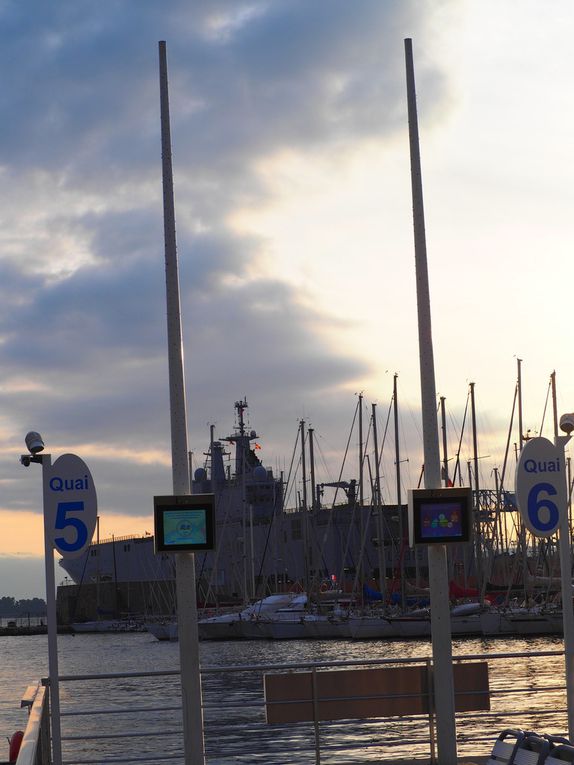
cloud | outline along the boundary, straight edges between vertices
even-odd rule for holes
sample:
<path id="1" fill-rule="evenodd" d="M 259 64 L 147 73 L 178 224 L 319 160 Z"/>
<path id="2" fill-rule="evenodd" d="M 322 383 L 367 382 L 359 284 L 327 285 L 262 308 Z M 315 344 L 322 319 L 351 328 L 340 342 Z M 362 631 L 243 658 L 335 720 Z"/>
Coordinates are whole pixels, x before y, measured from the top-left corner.
<path id="1" fill-rule="evenodd" d="M 7 2 L 0 11 L 0 62 L 7 82 L 0 96 L 0 226 L 0 362 L 0 476 L 4 508 L 37 506 L 36 479 L 18 472 L 16 461 L 26 429 L 39 429 L 55 449 L 99 445 L 101 452 L 90 456 L 102 482 L 105 505 L 118 512 L 137 514 L 157 487 L 169 485 L 169 434 L 162 219 L 157 39 L 168 40 L 180 275 L 192 444 L 205 443 L 206 422 L 219 420 L 224 431 L 230 430 L 233 400 L 247 394 L 276 456 L 287 447 L 303 410 L 334 421 L 357 381 L 369 373 L 370 363 L 336 341 L 338 329 L 353 322 L 335 307 L 326 314 L 279 273 L 260 275 L 257 264 L 269 255 L 269 243 L 255 236 L 238 235 L 229 221 L 235 209 L 274 197 L 273 182 L 256 171 L 258 161 L 285 150 L 331 157 L 335 161 L 365 138 L 381 140 L 404 128 L 402 30 L 425 33 L 426 16 L 415 3 L 284 0 L 253 2 L 108 2 L 105 7 L 68 0 L 49 6 L 39 1 L 26 4 Z M 423 63 L 419 76 L 438 111 L 447 88 L 441 72 Z M 126 459 L 113 458 L 126 448 Z M 142 458 L 151 450 L 158 458 Z"/>

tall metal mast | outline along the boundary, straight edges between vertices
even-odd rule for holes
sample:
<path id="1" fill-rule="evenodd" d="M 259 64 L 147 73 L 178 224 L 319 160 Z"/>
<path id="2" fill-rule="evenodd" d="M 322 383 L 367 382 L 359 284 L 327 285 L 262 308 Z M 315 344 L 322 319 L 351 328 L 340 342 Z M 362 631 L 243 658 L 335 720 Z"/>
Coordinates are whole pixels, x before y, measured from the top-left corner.
<path id="1" fill-rule="evenodd" d="M 428 273 L 417 112 L 412 40 L 407 38 L 405 44 L 409 133 L 413 211 L 420 364 L 425 478 L 425 487 L 429 489 L 440 488 L 440 457 L 438 427 L 436 412 L 436 397 Z M 452 645 L 450 635 L 450 612 L 448 596 L 448 579 L 446 549 L 444 545 L 431 545 L 428 549 L 433 663 L 435 677 L 441 679 L 434 684 L 435 706 L 437 717 L 437 741 L 440 765 L 457 765 L 457 756 L 452 655 Z"/>
<path id="2" fill-rule="evenodd" d="M 188 457 L 187 428 L 179 283 L 177 256 L 169 107 L 166 42 L 159 41 L 161 129 L 166 286 L 168 349 L 170 396 L 172 463 L 173 490 L 175 495 L 188 494 L 190 485 Z M 179 646 L 181 673 L 185 764 L 190 765 L 203 765 L 204 758 L 202 702 L 201 686 L 194 553 L 177 553 L 176 558 L 176 581 Z"/>

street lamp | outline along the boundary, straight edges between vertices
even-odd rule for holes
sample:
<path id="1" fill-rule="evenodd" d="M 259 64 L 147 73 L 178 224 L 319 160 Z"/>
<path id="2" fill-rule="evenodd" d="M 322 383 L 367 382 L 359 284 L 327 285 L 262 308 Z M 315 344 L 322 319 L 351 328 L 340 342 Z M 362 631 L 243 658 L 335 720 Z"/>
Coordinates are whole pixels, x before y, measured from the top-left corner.
<path id="1" fill-rule="evenodd" d="M 29 453 L 20 457 L 20 462 L 27 467 L 32 463 L 42 464 L 46 593 L 48 632 L 48 644 L 53 764 L 58 765 L 62 764 L 60 713 L 58 675 L 56 594 L 54 563 L 54 548 L 65 558 L 77 557 L 83 554 L 90 545 L 96 524 L 97 512 L 97 496 L 89 468 L 81 458 L 74 454 L 63 454 L 52 464 L 51 455 L 44 453 L 44 441 L 39 433 L 32 431 L 27 434 L 25 440 Z"/>
<path id="2" fill-rule="evenodd" d="M 25 438 L 25 442 L 30 454 L 21 455 L 20 460 L 21 464 L 28 468 L 32 462 L 42 464 L 43 484 L 43 502 L 46 592 L 47 614 L 48 648 L 49 678 L 50 682 L 49 691 L 49 697 L 51 713 L 51 729 L 53 761 L 55 765 L 62 765 L 60 713 L 59 682 L 57 643 L 57 623 L 55 585 L 54 552 L 51 536 L 50 522 L 47 511 L 46 495 L 48 488 L 48 477 L 51 466 L 51 455 L 46 453 L 40 454 L 45 448 L 44 442 L 40 434 L 35 431 L 30 431 Z"/>

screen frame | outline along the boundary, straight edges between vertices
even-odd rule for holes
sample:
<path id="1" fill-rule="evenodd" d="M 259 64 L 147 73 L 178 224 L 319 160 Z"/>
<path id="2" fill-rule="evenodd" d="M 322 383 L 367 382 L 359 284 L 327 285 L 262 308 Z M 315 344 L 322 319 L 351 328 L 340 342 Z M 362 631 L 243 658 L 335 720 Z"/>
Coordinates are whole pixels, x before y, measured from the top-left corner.
<path id="1" fill-rule="evenodd" d="M 154 496 L 154 544 L 156 553 L 161 552 L 173 553 L 184 552 L 210 551 L 215 549 L 215 519 L 214 494 L 199 494 L 195 495 L 167 496 Z M 194 511 L 205 510 L 206 536 L 205 542 L 197 543 L 192 542 L 179 544 L 170 544 L 165 542 L 165 524 L 166 514 L 172 511 L 185 511 L 187 510 Z"/>
<path id="2" fill-rule="evenodd" d="M 442 489 L 433 489 L 413 490 L 409 492 L 409 533 L 411 546 L 417 546 L 465 544 L 471 541 L 472 533 L 472 492 L 470 488 L 446 488 Z M 446 534 L 429 537 L 424 536 L 422 532 L 422 511 L 425 506 L 455 504 L 459 505 L 461 518 L 461 534 L 456 536 Z"/>

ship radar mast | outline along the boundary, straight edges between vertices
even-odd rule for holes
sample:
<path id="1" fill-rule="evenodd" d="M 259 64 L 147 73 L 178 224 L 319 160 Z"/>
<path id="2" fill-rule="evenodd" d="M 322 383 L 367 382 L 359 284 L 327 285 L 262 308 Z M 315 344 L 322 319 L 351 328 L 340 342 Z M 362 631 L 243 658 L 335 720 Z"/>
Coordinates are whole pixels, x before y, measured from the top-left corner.
<path id="1" fill-rule="evenodd" d="M 221 440 L 235 444 L 235 475 L 238 477 L 252 472 L 253 468 L 261 463 L 250 448 L 250 442 L 258 437 L 255 430 L 247 431 L 246 426 L 244 413 L 248 406 L 246 396 L 243 399 L 235 402 L 235 407 L 237 414 L 237 423 L 235 427 L 236 433 Z"/>
<path id="2" fill-rule="evenodd" d="M 245 396 L 244 399 L 239 401 L 235 401 L 235 409 L 237 410 L 238 426 L 239 434 L 244 437 L 245 433 L 244 412 L 248 407 L 248 405 Z"/>

